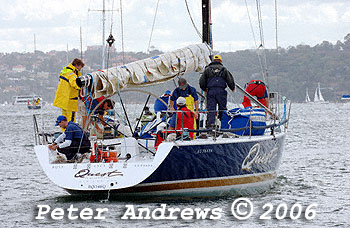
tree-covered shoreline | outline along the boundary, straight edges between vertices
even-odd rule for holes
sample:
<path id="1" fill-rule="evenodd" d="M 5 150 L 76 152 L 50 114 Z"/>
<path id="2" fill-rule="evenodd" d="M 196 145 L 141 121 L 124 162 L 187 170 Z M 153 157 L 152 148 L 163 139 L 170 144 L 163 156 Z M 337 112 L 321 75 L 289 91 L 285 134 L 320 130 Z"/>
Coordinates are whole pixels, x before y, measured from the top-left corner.
<path id="1" fill-rule="evenodd" d="M 279 92 L 295 102 L 303 102 L 305 98 L 305 92 L 308 87 L 311 98 L 318 82 L 321 84 L 322 92 L 326 100 L 333 101 L 338 101 L 340 96 L 344 94 L 350 94 L 350 68 L 349 64 L 350 54 L 350 33 L 342 40 L 334 44 L 325 41 L 314 46 L 304 45 L 293 46 L 276 50 L 266 50 L 267 67 L 269 86 L 270 90 Z M 0 53 L 0 79 L 1 95 L 0 102 L 11 101 L 13 96 L 34 93 L 42 96 L 47 102 L 52 102 L 58 81 L 58 76 L 63 66 L 76 57 L 80 57 L 80 50 L 74 49 L 68 52 L 68 57 L 66 51 L 51 51 L 46 53 L 39 51 L 28 53 Z M 261 68 L 256 50 L 244 50 L 232 52 L 222 52 L 223 63 L 233 74 L 236 82 L 243 85 L 252 79 L 263 79 Z M 109 66 L 115 66 L 130 62 L 160 54 L 157 49 L 148 54 L 140 52 L 127 52 L 123 54 L 112 51 L 109 56 L 108 62 Z M 87 50 L 82 54 L 85 64 L 84 74 L 99 69 L 101 62 L 101 50 L 97 49 Z M 190 83 L 198 88 L 199 74 L 192 74 L 186 77 Z M 159 94 L 168 89 L 173 89 L 175 83 L 169 82 L 154 88 L 160 89 Z"/>

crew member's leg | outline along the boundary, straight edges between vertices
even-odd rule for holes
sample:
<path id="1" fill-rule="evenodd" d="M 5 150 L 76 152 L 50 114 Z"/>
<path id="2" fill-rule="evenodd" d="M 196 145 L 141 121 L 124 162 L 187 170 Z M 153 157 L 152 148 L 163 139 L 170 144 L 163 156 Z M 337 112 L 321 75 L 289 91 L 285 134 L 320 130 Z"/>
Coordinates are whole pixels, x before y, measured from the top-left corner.
<path id="1" fill-rule="evenodd" d="M 69 160 L 73 159 L 78 152 L 82 154 L 85 153 L 89 152 L 90 147 L 87 142 L 86 139 L 80 140 L 82 139 L 73 139 L 71 144 L 69 147 L 63 148 L 59 148 L 57 149 L 58 151 L 59 152 L 66 155 L 67 159 L 68 160 Z"/>
<path id="2" fill-rule="evenodd" d="M 215 123 L 216 109 L 217 103 L 215 95 L 216 95 L 214 90 L 209 90 L 207 94 L 207 100 L 208 118 L 208 126 L 212 128 Z"/>
<path id="3" fill-rule="evenodd" d="M 68 121 L 70 121 L 75 122 L 76 120 L 76 112 L 68 110 L 66 110 L 62 109 L 62 115 L 66 117 Z"/>
<path id="4" fill-rule="evenodd" d="M 227 110 L 227 92 L 226 90 L 222 90 L 218 92 L 217 96 L 216 96 L 219 108 L 219 113 L 218 117 L 221 121 L 223 111 L 226 110 Z"/>
<path id="5" fill-rule="evenodd" d="M 59 148 L 57 149 L 58 151 L 59 152 L 66 155 L 67 159 L 67 160 L 71 160 L 76 154 L 77 153 L 77 149 L 76 148 L 72 148 L 70 145 L 69 147 L 63 148 Z"/>

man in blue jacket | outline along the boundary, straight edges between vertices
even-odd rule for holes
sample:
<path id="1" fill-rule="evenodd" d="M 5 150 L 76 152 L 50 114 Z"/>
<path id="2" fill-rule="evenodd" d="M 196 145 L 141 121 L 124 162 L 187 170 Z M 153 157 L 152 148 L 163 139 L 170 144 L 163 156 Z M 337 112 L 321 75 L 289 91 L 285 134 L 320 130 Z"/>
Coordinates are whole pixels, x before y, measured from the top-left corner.
<path id="1" fill-rule="evenodd" d="M 224 67 L 222 63 L 222 59 L 220 55 L 215 55 L 212 62 L 205 68 L 204 72 L 200 78 L 199 84 L 201 89 L 206 92 L 207 99 L 208 119 L 208 127 L 211 128 L 215 125 L 216 108 L 218 105 L 219 111 L 219 119 L 221 120 L 223 110 L 227 110 L 227 91 L 225 90 L 227 86 L 234 92 L 235 88 L 235 83 L 233 78 L 230 72 Z"/>
<path id="2" fill-rule="evenodd" d="M 170 98 L 170 109 L 174 111 L 175 110 L 174 106 L 174 102 L 180 97 L 184 97 L 186 100 L 186 107 L 190 110 L 195 113 L 195 119 L 198 119 L 198 113 L 199 109 L 198 108 L 199 106 L 198 101 L 198 97 L 196 89 L 188 84 L 185 78 L 180 78 L 178 81 L 179 88 L 178 86 L 173 92 Z"/>
<path id="3" fill-rule="evenodd" d="M 82 154 L 89 152 L 90 148 L 90 142 L 87 137 L 87 136 L 79 125 L 71 121 L 68 122 L 66 117 L 62 115 L 59 115 L 56 121 L 56 126 L 60 126 L 62 128 L 66 131 L 60 135 L 53 144 L 49 145 L 49 149 L 56 150 L 61 153 L 66 155 L 67 160 L 72 160 L 78 152 Z"/>

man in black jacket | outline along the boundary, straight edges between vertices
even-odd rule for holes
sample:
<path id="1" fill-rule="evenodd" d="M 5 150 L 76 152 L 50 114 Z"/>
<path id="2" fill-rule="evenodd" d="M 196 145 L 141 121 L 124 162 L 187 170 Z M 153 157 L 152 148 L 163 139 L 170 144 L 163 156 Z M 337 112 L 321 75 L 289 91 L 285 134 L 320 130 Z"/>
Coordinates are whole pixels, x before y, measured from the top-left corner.
<path id="1" fill-rule="evenodd" d="M 221 119 L 223 110 L 227 110 L 227 91 L 225 90 L 227 86 L 234 92 L 235 88 L 235 83 L 233 77 L 229 71 L 224 67 L 222 63 L 222 59 L 220 55 L 215 55 L 212 62 L 206 67 L 204 72 L 201 77 L 199 83 L 202 90 L 206 92 L 207 100 L 207 108 L 209 112 L 208 117 L 208 127 L 213 127 L 215 123 L 216 110 L 217 104 L 219 108 L 219 119 Z"/>

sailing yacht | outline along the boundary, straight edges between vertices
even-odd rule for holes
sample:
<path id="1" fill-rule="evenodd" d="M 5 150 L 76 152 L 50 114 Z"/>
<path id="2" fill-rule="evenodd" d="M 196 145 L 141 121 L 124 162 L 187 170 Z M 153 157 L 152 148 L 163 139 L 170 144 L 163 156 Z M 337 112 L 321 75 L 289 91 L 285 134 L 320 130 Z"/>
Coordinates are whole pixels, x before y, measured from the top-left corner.
<path id="1" fill-rule="evenodd" d="M 132 134 L 124 134 L 120 137 L 98 139 L 95 135 L 90 136 L 91 148 L 90 159 L 74 163 L 66 162 L 57 162 L 51 158 L 57 158 L 57 152 L 49 150 L 48 143 L 52 142 L 50 135 L 38 129 L 34 115 L 35 145 L 34 149 L 39 162 L 46 175 L 54 183 L 72 194 L 104 195 L 111 194 L 117 197 L 154 196 L 194 196 L 201 197 L 252 194 L 265 191 L 272 186 L 277 177 L 277 170 L 281 161 L 288 125 L 290 110 L 290 102 L 284 97 L 276 97 L 276 106 L 265 107 L 236 83 L 237 90 L 259 105 L 260 109 L 250 109 L 247 113 L 239 115 L 246 121 L 241 127 L 231 125 L 227 128 L 207 128 L 203 126 L 196 129 L 181 128 L 179 136 L 174 132 L 168 131 L 167 121 L 170 111 L 165 111 L 163 117 L 155 120 L 154 128 L 163 123 L 163 129 L 156 130 L 157 134 L 153 136 L 141 131 L 133 130 L 129 122 L 129 126 Z M 146 59 L 88 74 L 82 77 L 85 87 L 92 85 L 95 97 L 106 96 L 118 96 L 122 105 L 121 92 L 139 92 L 159 99 L 155 94 L 139 89 L 145 86 L 161 83 L 191 72 L 203 72 L 205 66 L 209 64 L 212 53 L 212 48 L 210 10 L 210 0 L 202 0 L 202 22 L 203 30 L 202 43 L 189 46 Z M 191 132 L 203 135 L 194 139 L 184 138 Z M 264 123 L 264 125 L 254 125 L 252 118 Z M 206 106 L 199 111 L 206 116 Z M 233 118 L 237 115 L 231 112 L 226 114 Z M 119 125 L 111 127 L 118 130 Z M 260 130 L 256 135 L 253 130 Z M 126 117 L 127 113 L 121 104 Z M 272 118 L 266 118 L 267 113 Z"/>
<path id="2" fill-rule="evenodd" d="M 310 96 L 309 98 L 308 88 L 306 88 L 306 94 L 305 103 L 310 103 L 311 101 Z"/>
<path id="3" fill-rule="evenodd" d="M 321 92 L 320 83 L 318 83 L 318 85 L 315 91 L 314 102 L 315 103 L 319 103 L 326 104 L 330 102 L 326 101 L 325 101 L 323 97 Z"/>

